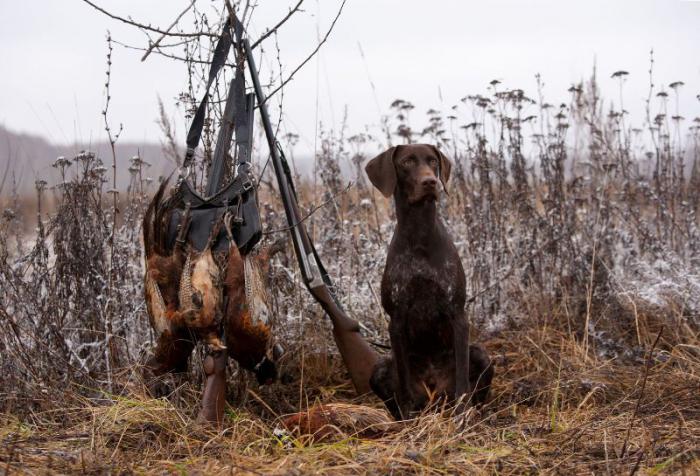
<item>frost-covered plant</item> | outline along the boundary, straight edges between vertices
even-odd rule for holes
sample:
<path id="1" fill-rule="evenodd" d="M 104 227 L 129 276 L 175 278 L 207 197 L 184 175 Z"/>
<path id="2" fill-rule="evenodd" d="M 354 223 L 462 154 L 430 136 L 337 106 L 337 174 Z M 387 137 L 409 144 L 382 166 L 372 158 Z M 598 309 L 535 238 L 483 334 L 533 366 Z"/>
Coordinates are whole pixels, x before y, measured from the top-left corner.
<path id="1" fill-rule="evenodd" d="M 362 175 L 365 162 L 386 147 L 386 139 L 398 144 L 422 141 L 438 144 L 455 163 L 448 193 L 439 207 L 459 249 L 468 278 L 468 314 L 484 340 L 510 328 L 546 325 L 574 335 L 589 351 L 610 355 L 638 355 L 637 349 L 650 344 L 662 324 L 673 331 L 663 334 L 668 345 L 692 339 L 700 326 L 697 267 L 700 249 L 697 215 L 700 205 L 700 126 L 691 126 L 689 142 L 680 135 L 680 111 L 667 112 L 670 94 L 652 89 L 643 126 L 636 129 L 621 102 L 607 103 L 600 97 L 597 77 L 571 87 L 567 104 L 547 104 L 541 84 L 534 98 L 519 89 L 508 90 L 493 80 L 486 95 L 469 95 L 445 115 L 430 109 L 423 128 L 410 125 L 417 120 L 413 104 L 399 99 L 391 105 L 396 117 L 381 121 L 388 135 L 323 133 L 312 176 L 301 177 L 296 186 L 305 222 L 336 285 L 340 302 L 362 325 L 365 336 L 374 343 L 387 344 L 386 323 L 378 294 L 388 241 L 394 225 L 392 205 L 371 188 Z M 143 303 L 140 219 L 153 187 L 140 156 L 130 160 L 131 183 L 120 199 L 117 219 L 110 190 L 104 190 L 105 169 L 97 156 L 88 152 L 54 162 L 63 179 L 57 184 L 36 183 L 40 205 L 52 187 L 56 206 L 52 212 L 40 206 L 34 236 L 16 238 L 23 216 L 11 200 L 0 221 L 0 326 L 1 395 L 34 395 L 38 389 L 79 383 L 84 392 L 118 389 L 120 370 L 136 364 L 153 342 Z M 290 245 L 272 262 L 270 293 L 276 333 L 286 350 L 285 372 L 298 377 L 333 378 L 330 365 L 335 350 L 327 319 L 303 287 Z M 259 189 L 266 244 L 287 234 L 287 226 L 268 166 Z M 257 147 L 256 172 L 264 170 L 266 151 Z M 616 72 L 612 80 L 621 82 L 626 75 Z M 206 176 L 205 160 L 196 175 Z M 303 359 L 318 356 L 313 366 Z M 668 86 L 676 94 L 683 85 Z M 357 182 L 348 189 L 348 178 Z"/>

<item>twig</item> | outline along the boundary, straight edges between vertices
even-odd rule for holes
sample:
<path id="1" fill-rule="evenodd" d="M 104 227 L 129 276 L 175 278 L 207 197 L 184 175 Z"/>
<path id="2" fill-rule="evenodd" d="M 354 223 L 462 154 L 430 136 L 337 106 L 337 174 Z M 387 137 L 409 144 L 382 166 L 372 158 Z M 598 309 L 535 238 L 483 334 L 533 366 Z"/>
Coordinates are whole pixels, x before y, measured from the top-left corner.
<path id="1" fill-rule="evenodd" d="M 112 393 L 112 373 L 115 365 L 115 353 L 113 352 L 112 333 L 112 322 L 113 318 L 115 277 L 114 272 L 115 240 L 115 235 L 117 226 L 118 202 L 116 153 L 115 149 L 115 145 L 123 129 L 121 122 L 119 130 L 116 134 L 112 134 L 108 118 L 109 107 L 111 100 L 110 86 L 111 84 L 112 46 L 111 34 L 108 31 L 107 42 L 108 46 L 106 78 L 105 87 L 105 105 L 102 113 L 104 120 L 105 128 L 110 146 L 112 158 L 112 190 L 111 190 L 113 202 L 111 228 L 109 238 L 109 246 L 110 254 L 108 276 L 108 294 L 107 303 L 105 311 L 106 317 L 106 347 L 105 345 L 108 384 L 108 388 Z"/>
<path id="2" fill-rule="evenodd" d="M 192 7 L 195 4 L 196 0 L 192 0 L 190 4 L 183 10 L 173 22 L 157 40 L 151 44 L 147 50 L 144 54 L 141 59 L 142 62 L 145 61 L 155 47 L 157 47 L 164 38 L 168 35 L 170 31 L 179 21 Z"/>
<path id="3" fill-rule="evenodd" d="M 506 272 L 490 283 L 490 284 L 466 299 L 466 304 L 471 304 L 479 297 L 494 288 L 504 280 L 511 276 L 513 273 L 524 260 L 519 260 L 511 263 L 510 267 Z M 553 243 L 557 241 L 560 237 L 559 235 L 556 236 L 543 244 L 526 257 L 529 259 L 539 254 Z"/>
<path id="4" fill-rule="evenodd" d="M 634 466 L 630 472 L 630 476 L 634 476 L 638 470 L 639 468 L 644 455 L 644 451 L 639 451 L 639 455 L 636 462 Z"/>
<path id="5" fill-rule="evenodd" d="M 187 33 L 171 33 L 166 30 L 164 30 L 137 22 L 136 21 L 113 14 L 97 5 L 89 0 L 81 0 L 93 8 L 111 18 L 142 29 L 156 33 L 159 33 L 165 36 L 184 37 L 196 37 L 198 38 L 203 36 L 212 37 L 216 37 L 217 35 L 209 32 Z"/>
<path id="6" fill-rule="evenodd" d="M 247 389 L 247 392 L 252 395 L 255 399 L 267 409 L 275 418 L 279 418 L 279 414 L 272 409 L 257 393 L 250 389 Z"/>
<path id="7" fill-rule="evenodd" d="M 302 61 L 280 85 L 267 95 L 264 102 L 257 107 L 261 106 L 266 102 L 289 82 L 292 80 L 296 73 L 312 59 L 320 49 L 322 45 L 326 42 L 342 12 L 347 0 L 343 0 L 336 15 L 324 37 L 321 40 L 313 51 Z"/>
<path id="8" fill-rule="evenodd" d="M 162 50 L 161 47 L 157 47 L 151 52 L 164 57 L 170 59 L 187 63 L 210 66 L 211 61 L 203 60 L 192 58 L 188 58 L 167 53 Z M 112 42 L 126 49 L 141 51 L 145 52 L 149 48 L 145 48 L 126 44 L 112 38 Z M 232 68 L 236 66 L 234 62 L 227 62 L 223 65 Z M 164 47 L 179 46 L 177 45 L 164 45 Z"/>
<path id="9" fill-rule="evenodd" d="M 269 29 L 259 38 L 251 45 L 251 49 L 254 49 L 271 35 L 279 28 L 295 13 L 300 9 L 300 7 L 304 0 L 299 0 L 297 4 L 292 8 L 286 16 L 271 28 Z"/>
<path id="10" fill-rule="evenodd" d="M 640 406 L 642 398 L 643 398 L 648 376 L 650 366 L 654 350 L 658 343 L 662 334 L 664 328 L 662 326 L 650 350 L 646 360 L 643 379 L 640 394 L 638 398 L 627 430 L 626 435 L 620 456 L 620 459 L 624 458 L 626 453 L 630 435 L 630 433 Z"/>
<path id="11" fill-rule="evenodd" d="M 267 235 L 292 230 L 297 226 L 303 223 L 315 213 L 322 208 L 333 201 L 338 197 L 344 194 L 350 189 L 354 182 L 349 182 L 347 186 L 342 190 L 339 193 L 335 194 L 327 200 L 313 208 L 311 211 L 296 223 L 290 226 L 274 230 L 268 231 L 263 232 L 263 235 Z"/>

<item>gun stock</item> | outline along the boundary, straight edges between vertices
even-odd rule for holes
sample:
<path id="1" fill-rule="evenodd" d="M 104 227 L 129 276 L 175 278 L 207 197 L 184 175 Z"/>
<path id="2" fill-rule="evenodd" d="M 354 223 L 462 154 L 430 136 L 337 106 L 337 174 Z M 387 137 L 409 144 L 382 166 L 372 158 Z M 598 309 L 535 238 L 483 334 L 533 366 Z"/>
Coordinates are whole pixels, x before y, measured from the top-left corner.
<path id="1" fill-rule="evenodd" d="M 296 197 L 293 191 L 291 178 L 285 170 L 283 158 L 278 148 L 266 106 L 266 98 L 259 81 L 252 52 L 248 40 L 242 38 L 243 27 L 236 17 L 235 24 L 237 41 L 243 46 L 260 111 L 263 126 L 270 152 L 272 162 L 283 203 L 287 220 L 290 227 L 295 253 L 300 264 L 305 285 L 329 317 L 333 326 L 334 339 L 356 390 L 360 395 L 371 391 L 369 383 L 372 372 L 378 359 L 378 355 L 361 335 L 358 322 L 350 318 L 344 311 L 329 288 L 332 284 L 315 252 L 311 241 L 302 222 Z"/>

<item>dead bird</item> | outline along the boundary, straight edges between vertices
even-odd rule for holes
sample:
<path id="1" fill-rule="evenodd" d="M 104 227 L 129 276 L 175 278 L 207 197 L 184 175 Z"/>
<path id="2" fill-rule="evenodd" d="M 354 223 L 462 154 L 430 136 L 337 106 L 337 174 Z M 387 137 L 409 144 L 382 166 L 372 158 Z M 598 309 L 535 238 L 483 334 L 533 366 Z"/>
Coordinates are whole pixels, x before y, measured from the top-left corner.
<path id="1" fill-rule="evenodd" d="M 223 315 L 221 309 L 223 298 L 221 282 L 222 274 L 212 254 L 211 250 L 215 239 L 219 234 L 221 223 L 218 223 L 213 229 L 206 246 L 202 252 L 198 252 L 192 248 L 188 251 L 186 260 L 183 267 L 178 296 L 179 300 L 181 324 L 193 329 L 208 346 L 211 351 L 217 351 L 227 349 L 220 337 L 220 326 Z"/>
<path id="2" fill-rule="evenodd" d="M 230 247 L 225 280 L 226 301 L 225 331 L 228 354 L 238 362 L 241 367 L 254 373 L 259 384 L 271 384 L 277 377 L 276 363 L 281 353 L 281 348 L 275 345 L 271 331 L 268 311 L 264 309 L 265 296 L 259 296 L 266 289 L 261 276 L 267 274 L 271 257 L 283 249 L 284 241 L 279 241 L 255 256 L 242 257 L 235 243 Z"/>
<path id="3" fill-rule="evenodd" d="M 145 286 L 145 297 L 147 309 L 152 326 L 157 333 L 172 332 L 174 328 L 181 326 L 182 318 L 179 308 L 179 294 L 182 271 L 186 260 L 186 255 L 183 237 L 188 225 L 188 219 L 184 219 L 178 238 L 174 247 L 170 250 L 167 245 L 166 229 L 172 210 L 163 197 L 169 182 L 169 178 L 162 182 L 147 209 L 142 222 L 142 229 L 146 261 Z"/>
<path id="4" fill-rule="evenodd" d="M 354 436 L 371 439 L 380 437 L 385 434 L 394 423 L 386 411 L 362 405 L 339 403 L 330 403 L 328 404 L 317 404 L 305 411 L 285 416 L 281 419 L 281 423 L 284 428 L 300 437 L 308 438 L 312 441 L 328 441 L 334 437 L 343 438 Z"/>

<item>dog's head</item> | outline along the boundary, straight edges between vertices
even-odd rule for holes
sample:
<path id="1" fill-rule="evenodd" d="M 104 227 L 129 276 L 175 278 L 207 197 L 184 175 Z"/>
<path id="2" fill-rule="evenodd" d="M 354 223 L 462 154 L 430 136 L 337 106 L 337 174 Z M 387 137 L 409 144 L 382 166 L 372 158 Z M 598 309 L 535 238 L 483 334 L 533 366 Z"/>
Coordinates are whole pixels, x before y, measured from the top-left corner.
<path id="1" fill-rule="evenodd" d="M 398 191 L 411 203 L 417 203 L 426 200 L 435 201 L 438 197 L 438 180 L 442 183 L 443 189 L 447 192 L 446 184 L 449 178 L 451 168 L 451 164 L 444 154 L 433 145 L 418 144 L 401 145 L 390 148 L 370 161 L 365 169 L 371 182 L 385 197 L 389 197 Z"/>

